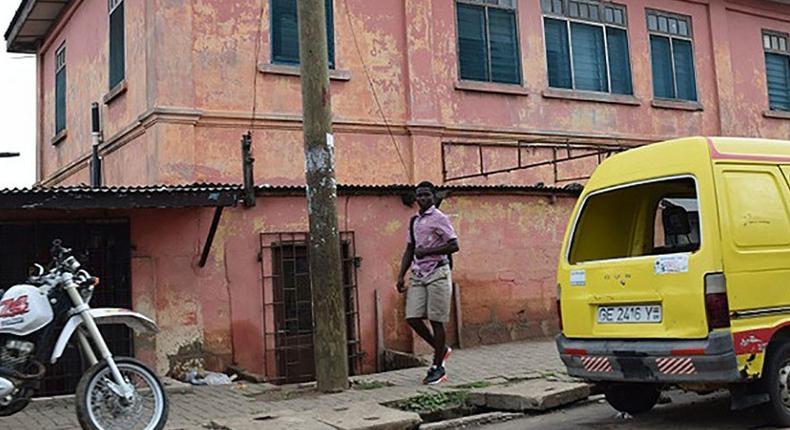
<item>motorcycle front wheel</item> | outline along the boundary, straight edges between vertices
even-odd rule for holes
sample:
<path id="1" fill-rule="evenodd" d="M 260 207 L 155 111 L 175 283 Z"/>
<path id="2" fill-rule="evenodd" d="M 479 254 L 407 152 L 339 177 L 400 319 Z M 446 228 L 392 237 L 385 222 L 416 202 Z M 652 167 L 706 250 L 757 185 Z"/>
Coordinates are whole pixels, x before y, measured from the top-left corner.
<path id="1" fill-rule="evenodd" d="M 135 388 L 132 400 L 128 401 L 117 394 L 112 388 L 115 384 L 111 369 L 104 359 L 88 369 L 80 379 L 75 395 L 77 416 L 81 426 L 86 430 L 161 430 L 166 424 L 168 412 L 168 400 L 160 380 L 148 367 L 134 359 L 117 356 L 114 360 L 123 378 Z"/>

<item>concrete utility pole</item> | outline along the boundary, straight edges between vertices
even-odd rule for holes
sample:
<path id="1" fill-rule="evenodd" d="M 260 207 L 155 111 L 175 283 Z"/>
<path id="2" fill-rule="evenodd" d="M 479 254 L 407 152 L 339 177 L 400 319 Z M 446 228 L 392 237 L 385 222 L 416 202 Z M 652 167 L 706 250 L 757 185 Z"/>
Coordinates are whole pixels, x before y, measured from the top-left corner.
<path id="1" fill-rule="evenodd" d="M 304 141 L 308 209 L 310 228 L 310 250 L 309 254 L 313 304 L 314 342 L 317 387 L 320 392 L 337 392 L 348 388 L 347 335 L 344 298 L 341 274 L 341 263 L 336 204 L 337 191 L 334 161 L 334 145 L 331 126 L 331 110 L 329 81 L 326 21 L 324 0 L 297 0 L 299 29 Z"/>

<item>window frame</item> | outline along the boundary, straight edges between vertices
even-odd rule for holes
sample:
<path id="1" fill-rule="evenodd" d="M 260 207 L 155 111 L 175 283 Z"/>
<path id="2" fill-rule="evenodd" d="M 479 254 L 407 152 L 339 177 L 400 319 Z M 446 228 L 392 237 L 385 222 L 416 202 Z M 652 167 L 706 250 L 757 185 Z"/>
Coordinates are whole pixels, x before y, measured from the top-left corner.
<path id="1" fill-rule="evenodd" d="M 685 252 L 692 255 L 700 252 L 704 249 L 705 241 L 703 217 L 703 207 L 701 200 L 699 181 L 695 175 L 691 174 L 680 174 L 626 183 L 596 190 L 585 196 L 582 201 L 572 219 L 573 223 L 569 233 L 565 251 L 563 257 L 564 263 L 573 266 L 604 263 L 616 261 L 640 259 L 655 258 L 655 255 L 646 255 L 619 257 L 604 259 L 583 261 L 572 263 L 570 257 L 577 228 L 583 211 L 588 203 L 589 199 L 598 195 L 619 190 L 662 182 L 666 182 L 678 180 L 689 179 L 693 181 L 698 204 L 699 238 L 699 246 L 695 251 Z"/>
<path id="2" fill-rule="evenodd" d="M 772 113 L 776 112 L 785 113 L 790 113 L 790 106 L 786 109 L 782 109 L 774 108 L 771 104 L 769 83 L 768 80 L 768 65 L 765 56 L 767 54 L 780 55 L 787 58 L 788 63 L 790 63 L 790 34 L 779 31 L 766 29 L 762 29 L 761 34 L 761 38 L 764 55 L 763 55 L 765 64 L 766 94 L 768 101 L 768 112 Z M 771 45 L 770 38 L 776 37 L 779 47 L 775 49 L 770 46 Z M 790 81 L 790 64 L 788 64 L 788 75 L 787 77 L 789 83 Z M 784 43 L 785 50 L 781 49 L 782 40 Z M 765 46 L 767 41 L 769 46 Z M 788 93 L 790 93 L 790 88 L 788 88 Z"/>
<path id="3" fill-rule="evenodd" d="M 458 81 L 480 83 L 495 85 L 506 85 L 523 86 L 524 82 L 524 78 L 520 37 L 519 13 L 518 0 L 454 0 L 455 40 L 456 44 L 457 70 Z M 458 21 L 458 3 L 473 6 L 482 7 L 484 10 L 486 46 L 487 61 L 488 67 L 488 79 L 484 80 L 466 79 L 461 76 L 461 58 L 460 35 Z M 498 82 L 493 80 L 493 72 L 491 66 L 491 57 L 489 15 L 488 11 L 490 8 L 508 11 L 512 11 L 514 16 L 515 34 L 516 68 L 518 77 L 517 82 Z M 504 2 L 509 2 L 513 6 L 501 5 Z M 496 1 L 496 3 L 488 3 L 491 1 Z"/>
<path id="4" fill-rule="evenodd" d="M 652 49 L 651 36 L 664 37 L 670 40 L 670 61 L 672 68 L 673 86 L 674 98 L 659 97 L 655 95 L 655 82 L 652 82 L 653 86 L 653 96 L 654 100 L 695 103 L 699 102 L 698 80 L 694 45 L 693 18 L 690 16 L 656 9 L 646 8 L 645 21 L 648 39 L 648 50 L 651 60 L 651 73 L 654 66 L 652 63 Z M 684 40 L 690 43 L 691 47 L 693 67 L 695 100 L 680 98 L 678 96 L 677 74 L 675 60 L 674 45 L 674 39 Z M 650 30 L 650 18 L 651 14 L 657 17 L 671 18 L 685 22 L 688 28 L 688 36 L 674 34 L 668 31 L 654 30 Z"/>
<path id="5" fill-rule="evenodd" d="M 327 48 L 329 69 L 332 70 L 336 69 L 337 61 L 336 39 L 335 24 L 335 9 L 334 0 L 324 0 L 326 9 L 327 3 L 331 11 L 331 15 L 326 15 L 325 19 L 327 30 Z M 270 64 L 289 67 L 300 67 L 301 60 L 298 57 L 295 62 L 282 60 L 275 57 L 275 40 L 274 23 L 275 15 L 274 0 L 269 0 L 269 29 L 270 51 Z M 299 49 L 299 40 L 298 11 L 297 14 L 297 49 Z M 292 0 L 297 8 L 297 0 Z M 329 34 L 333 35 L 329 41 Z"/>
<path id="6" fill-rule="evenodd" d="M 108 0 L 108 12 L 107 16 L 108 28 L 108 64 L 109 68 L 108 72 L 108 85 L 110 91 L 123 84 L 126 78 L 126 41 L 127 41 L 125 24 L 126 20 L 125 0 Z M 115 55 L 123 55 L 123 66 L 121 70 L 121 75 L 117 82 L 113 82 L 113 78 L 112 74 L 113 68 L 112 31 L 113 33 L 112 18 L 113 15 L 119 7 L 124 7 L 123 12 L 124 15 L 120 30 L 123 36 L 123 41 L 120 54 Z"/>
<path id="7" fill-rule="evenodd" d="M 587 18 L 570 16 L 569 0 L 541 0 L 540 4 L 541 10 L 541 23 L 543 31 L 545 56 L 548 58 L 548 48 L 545 30 L 545 18 L 564 21 L 568 40 L 568 52 L 571 75 L 571 88 L 555 87 L 548 87 L 556 90 L 592 92 L 617 96 L 634 96 L 630 36 L 628 29 L 628 17 L 626 5 L 608 1 L 594 0 L 571 0 L 578 3 L 597 6 L 599 20 Z M 576 88 L 576 75 L 573 56 L 573 40 L 571 28 L 571 23 L 575 23 L 601 27 L 604 41 L 604 53 L 607 76 L 607 91 L 584 90 Z M 625 31 L 628 45 L 628 60 L 631 85 L 631 93 L 627 94 L 612 92 L 612 79 L 611 67 L 609 59 L 609 38 L 606 30 L 608 26 Z M 606 20 L 606 6 L 622 12 L 623 24 Z M 545 1 L 551 2 L 553 7 L 554 1 L 560 1 L 563 13 L 557 13 L 552 10 L 547 11 L 545 7 Z M 547 79 L 549 72 L 547 63 Z"/>
<path id="8" fill-rule="evenodd" d="M 56 138 L 66 131 L 67 127 L 67 101 L 65 95 L 66 95 L 67 85 L 66 81 L 67 77 L 66 73 L 67 69 L 66 65 L 66 43 L 64 42 L 55 50 L 55 122 L 55 136 Z M 64 94 L 62 107 L 58 104 L 58 77 L 62 71 L 64 75 L 63 80 L 63 90 Z M 58 127 L 58 123 L 59 113 L 62 113 L 63 119 L 62 127 Z"/>

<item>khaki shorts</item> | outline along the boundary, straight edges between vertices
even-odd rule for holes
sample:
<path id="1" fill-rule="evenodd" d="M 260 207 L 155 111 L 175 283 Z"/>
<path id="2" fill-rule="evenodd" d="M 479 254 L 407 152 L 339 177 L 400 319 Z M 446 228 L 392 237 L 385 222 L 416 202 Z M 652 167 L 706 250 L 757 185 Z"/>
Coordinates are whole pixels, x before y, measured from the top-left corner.
<path id="1" fill-rule="evenodd" d="M 406 297 L 406 319 L 417 318 L 423 319 L 427 317 L 430 321 L 441 322 L 449 322 L 452 290 L 451 270 L 447 264 L 438 268 L 432 273 L 424 278 L 419 278 L 412 275 Z"/>

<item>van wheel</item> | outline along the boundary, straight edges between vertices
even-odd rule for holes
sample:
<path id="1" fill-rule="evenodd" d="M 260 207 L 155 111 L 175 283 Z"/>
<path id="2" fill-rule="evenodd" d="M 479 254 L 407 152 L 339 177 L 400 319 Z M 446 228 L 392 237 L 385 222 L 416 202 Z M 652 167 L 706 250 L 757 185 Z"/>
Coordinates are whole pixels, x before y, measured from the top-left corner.
<path id="1" fill-rule="evenodd" d="M 634 383 L 618 383 L 616 384 L 607 384 L 604 388 L 604 392 L 606 400 L 612 407 L 621 412 L 625 412 L 632 415 L 638 415 L 650 411 L 657 402 L 660 396 L 660 391 L 658 386 L 654 384 Z"/>
<path id="2" fill-rule="evenodd" d="M 768 356 L 763 376 L 765 384 L 770 400 L 765 407 L 774 424 L 784 427 L 790 425 L 790 343 L 783 343 L 776 345 L 775 349 L 771 350 Z"/>

